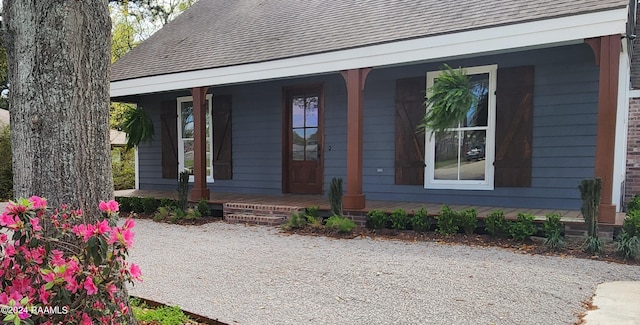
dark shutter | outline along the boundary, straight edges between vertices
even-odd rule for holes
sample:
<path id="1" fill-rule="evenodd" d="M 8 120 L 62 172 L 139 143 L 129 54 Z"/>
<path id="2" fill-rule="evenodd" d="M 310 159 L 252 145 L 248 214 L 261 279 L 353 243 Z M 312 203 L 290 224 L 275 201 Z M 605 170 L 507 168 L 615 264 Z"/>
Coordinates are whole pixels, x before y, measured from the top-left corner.
<path id="1" fill-rule="evenodd" d="M 177 111 L 176 100 L 172 101 L 163 101 L 161 104 L 161 135 L 162 157 L 162 177 L 170 179 L 178 179 L 178 156 Z"/>
<path id="2" fill-rule="evenodd" d="M 523 66 L 519 67 L 498 69 L 497 75 L 496 130 L 495 181 L 495 187 L 531 187 L 531 174 L 533 117 L 534 66 Z"/>
<path id="3" fill-rule="evenodd" d="M 395 184 L 402 185 L 424 185 L 424 164 L 425 134 L 416 132 L 417 127 L 423 118 L 425 113 L 424 101 L 426 86 L 426 78 L 422 77 L 396 80 L 396 98 L 395 102 L 396 118 L 395 159 Z"/>
<path id="4" fill-rule="evenodd" d="M 218 179 L 225 180 L 232 179 L 232 144 L 231 137 L 232 133 L 231 114 L 231 95 L 223 95 L 221 96 L 214 96 L 213 101 L 213 131 L 214 173 L 214 179 Z"/>

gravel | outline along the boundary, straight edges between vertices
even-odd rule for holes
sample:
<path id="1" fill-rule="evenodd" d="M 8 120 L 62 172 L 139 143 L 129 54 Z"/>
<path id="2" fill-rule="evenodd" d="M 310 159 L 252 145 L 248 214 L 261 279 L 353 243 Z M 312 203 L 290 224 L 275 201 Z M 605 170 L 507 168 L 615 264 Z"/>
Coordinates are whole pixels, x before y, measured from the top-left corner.
<path id="1" fill-rule="evenodd" d="M 574 324 L 584 309 L 582 302 L 589 301 L 597 285 L 603 282 L 622 280 L 640 281 L 640 267 L 581 259 L 520 254 L 505 249 L 461 246 L 422 242 L 407 242 L 361 238 L 347 240 L 282 234 L 277 228 L 212 223 L 201 226 L 181 226 L 136 219 L 136 240 L 129 259 L 141 267 L 144 280 L 129 290 L 131 294 L 181 307 L 186 310 L 231 324 L 540 324 Z"/>

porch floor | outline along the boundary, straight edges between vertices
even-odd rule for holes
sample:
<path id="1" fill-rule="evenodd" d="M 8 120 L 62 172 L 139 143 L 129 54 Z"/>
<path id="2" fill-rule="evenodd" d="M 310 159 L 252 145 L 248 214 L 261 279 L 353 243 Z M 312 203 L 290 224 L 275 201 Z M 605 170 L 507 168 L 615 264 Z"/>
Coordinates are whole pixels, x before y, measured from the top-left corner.
<path id="1" fill-rule="evenodd" d="M 330 210 L 329 198 L 319 195 L 304 195 L 288 194 L 276 195 L 233 193 L 217 193 L 210 193 L 209 203 L 213 205 L 220 205 L 220 210 L 223 203 L 242 203 L 308 207 L 309 206 L 317 206 L 322 210 Z M 561 215 L 563 223 L 580 223 L 585 222 L 580 211 L 574 210 L 537 209 L 517 208 L 508 208 L 496 206 L 471 206 L 477 210 L 479 218 L 484 218 L 494 210 L 502 210 L 507 219 L 515 219 L 519 212 L 533 214 L 538 219 L 543 219 L 547 214 L 556 213 Z M 396 209 L 401 208 L 409 212 L 417 210 L 424 206 L 431 215 L 440 210 L 443 204 L 410 202 L 386 201 L 373 200 L 367 199 L 366 208 L 361 210 L 349 211 L 350 212 L 365 213 L 371 210 L 378 209 L 389 213 Z M 115 196 L 131 196 L 144 197 L 167 198 L 177 199 L 177 192 L 148 190 L 123 190 L 115 192 Z M 618 213 L 616 220 L 616 225 L 621 225 L 626 214 Z M 471 207 L 463 205 L 450 205 L 451 209 L 458 210 Z"/>

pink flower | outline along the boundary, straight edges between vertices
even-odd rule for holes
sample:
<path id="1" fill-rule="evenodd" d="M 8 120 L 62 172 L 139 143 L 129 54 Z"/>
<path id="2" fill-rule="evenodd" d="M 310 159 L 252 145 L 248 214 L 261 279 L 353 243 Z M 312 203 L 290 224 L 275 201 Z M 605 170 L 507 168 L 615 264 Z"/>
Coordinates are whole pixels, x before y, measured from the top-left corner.
<path id="1" fill-rule="evenodd" d="M 19 319 L 23 320 L 29 318 L 30 316 L 28 312 L 24 309 L 22 309 L 19 313 L 18 315 Z"/>
<path id="2" fill-rule="evenodd" d="M 76 293 L 77 291 L 80 287 L 75 279 L 76 278 L 70 277 L 72 278 L 65 277 L 65 279 L 67 283 L 65 286 L 65 290 L 66 289 L 72 293 Z"/>
<path id="3" fill-rule="evenodd" d="M 102 222 L 97 223 L 96 228 L 96 230 L 95 230 L 97 234 L 102 234 L 106 232 L 109 232 L 111 229 L 107 220 L 103 220 Z"/>
<path id="4" fill-rule="evenodd" d="M 34 231 L 40 231 L 42 229 L 40 225 L 39 224 L 39 218 L 32 218 L 29 220 L 31 224 Z"/>
<path id="5" fill-rule="evenodd" d="M 127 229 L 122 232 L 122 236 L 125 244 L 125 247 L 129 248 L 132 246 L 134 237 L 134 233 L 131 230 Z"/>
<path id="6" fill-rule="evenodd" d="M 99 205 L 99 209 L 102 211 L 109 213 L 119 212 L 119 206 L 118 202 L 114 200 L 111 200 L 108 202 L 101 201 Z"/>
<path id="7" fill-rule="evenodd" d="M 47 272 L 46 275 L 43 271 L 42 274 L 42 279 L 46 282 L 53 282 L 55 280 L 55 276 L 54 272 L 50 271 L 52 272 Z"/>
<path id="8" fill-rule="evenodd" d="M 81 224 L 73 227 L 72 230 L 76 236 L 81 237 L 82 237 L 84 242 L 88 242 L 89 238 L 94 234 L 96 227 L 90 224 L 87 225 Z"/>
<path id="9" fill-rule="evenodd" d="M 26 207 L 22 205 L 14 203 L 15 202 L 10 201 L 7 205 L 5 209 L 5 212 L 8 212 L 9 214 L 16 215 L 22 213 L 26 211 Z"/>
<path id="10" fill-rule="evenodd" d="M 92 325 L 93 323 L 91 319 L 88 315 L 89 314 L 84 313 L 83 312 L 82 317 L 80 324 L 83 325 Z"/>
<path id="11" fill-rule="evenodd" d="M 37 196 L 33 196 L 29 198 L 29 202 L 31 203 L 34 209 L 46 209 L 47 205 L 47 202 L 45 198 L 42 198 Z"/>
<path id="12" fill-rule="evenodd" d="M 49 303 L 50 293 L 46 290 L 45 289 L 45 284 L 44 286 L 43 284 L 39 290 L 39 295 L 40 303 L 41 301 L 44 305 L 48 305 Z"/>
<path id="13" fill-rule="evenodd" d="M 5 226 L 12 229 L 17 229 L 17 223 L 19 222 L 19 218 L 17 216 L 5 212 L 1 215 L 0 216 L 0 226 Z"/>
<path id="14" fill-rule="evenodd" d="M 64 264 L 65 262 L 63 256 L 63 252 L 58 250 L 54 250 L 52 251 L 51 252 L 52 256 L 51 263 L 53 266 L 60 266 Z"/>
<path id="15" fill-rule="evenodd" d="M 130 269 L 130 273 L 133 278 L 139 281 L 141 281 L 141 271 L 139 267 L 136 264 L 132 263 L 131 262 Z"/>
<path id="16" fill-rule="evenodd" d="M 122 228 L 125 229 L 132 229 L 135 225 L 135 221 L 132 219 L 130 218 L 126 220 Z"/>
<path id="17" fill-rule="evenodd" d="M 96 293 L 97 293 L 98 290 L 93 281 L 91 277 L 87 277 L 84 282 L 84 288 L 87 292 L 88 295 L 92 295 Z"/>
<path id="18" fill-rule="evenodd" d="M 6 234 L 5 233 L 1 233 L 0 236 L 0 244 L 2 244 L 6 242 L 7 242 L 7 238 L 8 238 Z"/>
<path id="19" fill-rule="evenodd" d="M 13 244 L 10 244 L 5 247 L 5 257 L 10 257 L 14 255 L 15 255 L 15 246 L 14 248 Z"/>

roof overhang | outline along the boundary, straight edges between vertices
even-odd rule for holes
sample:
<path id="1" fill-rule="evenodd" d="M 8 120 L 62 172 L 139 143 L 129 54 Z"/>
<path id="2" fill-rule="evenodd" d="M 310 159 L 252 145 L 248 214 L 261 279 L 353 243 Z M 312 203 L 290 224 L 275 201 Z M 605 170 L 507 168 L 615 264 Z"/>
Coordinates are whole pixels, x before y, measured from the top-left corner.
<path id="1" fill-rule="evenodd" d="M 167 91 L 204 86 L 217 86 L 329 73 L 356 68 L 389 66 L 431 61 L 446 58 L 459 57 L 500 52 L 516 51 L 529 48 L 538 48 L 580 43 L 586 38 L 617 34 L 624 35 L 626 31 L 628 7 L 612 10 L 516 24 L 428 37 L 303 56 L 263 62 L 146 77 L 111 82 L 111 97 L 118 97 Z"/>

